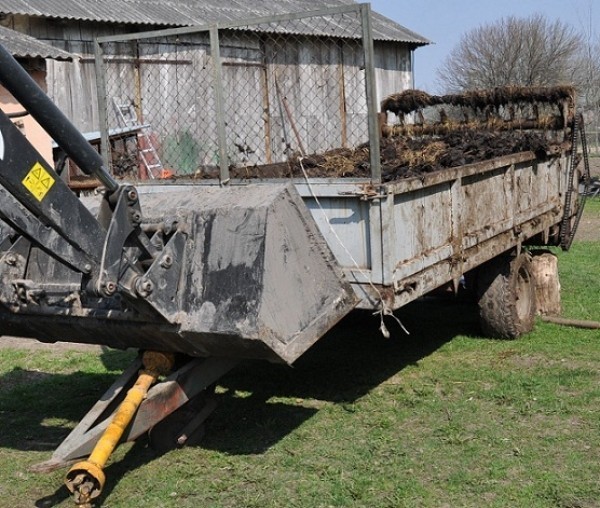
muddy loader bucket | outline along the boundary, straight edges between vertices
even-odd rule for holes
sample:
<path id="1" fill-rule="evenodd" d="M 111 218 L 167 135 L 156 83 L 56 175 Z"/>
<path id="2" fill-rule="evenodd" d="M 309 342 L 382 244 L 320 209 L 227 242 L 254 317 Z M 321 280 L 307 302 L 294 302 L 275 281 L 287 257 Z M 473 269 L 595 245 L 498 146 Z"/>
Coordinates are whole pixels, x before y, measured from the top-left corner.
<path id="1" fill-rule="evenodd" d="M 4 113 L 0 112 L 0 218 L 3 224 L 0 251 L 0 334 L 10 334 L 50 341 L 63 340 L 186 354 L 195 357 L 260 358 L 291 363 L 356 305 L 356 297 L 293 185 L 191 186 L 181 192 L 171 192 L 168 185 L 159 187 L 159 193 L 139 192 L 133 185 L 116 182 L 106 169 L 100 156 L 4 48 L 0 45 L 0 81 L 86 174 L 94 175 L 104 184 L 104 193 L 90 206 L 79 199 Z"/>
<path id="2" fill-rule="evenodd" d="M 180 325 L 179 336 L 184 348 L 197 355 L 259 357 L 291 363 L 355 306 L 355 297 L 302 200 L 291 185 L 267 185 L 230 188 L 203 187 L 188 191 L 141 195 L 140 200 L 148 223 L 171 216 L 183 221 L 189 229 L 186 268 L 182 274 L 180 297 L 181 307 L 167 317 Z"/>
<path id="3" fill-rule="evenodd" d="M 67 310 L 63 302 L 52 307 L 48 292 L 43 308 L 38 302 L 17 301 L 17 295 L 0 307 L 0 332 L 53 342 L 57 340 L 102 344 L 119 348 L 135 348 L 183 353 L 195 357 L 257 358 L 292 363 L 357 304 L 356 297 L 302 200 L 292 185 L 270 184 L 226 188 L 214 186 L 190 186 L 189 190 L 171 191 L 168 184 L 154 188 L 152 193 L 139 192 L 139 201 L 144 214 L 140 226 L 146 243 L 154 245 L 154 259 L 143 276 L 137 279 L 135 299 L 124 292 L 98 298 L 81 298 Z M 24 272 L 31 280 L 30 285 L 44 284 L 47 274 Z M 82 200 L 93 215 L 97 214 L 98 202 L 88 199 Z"/>

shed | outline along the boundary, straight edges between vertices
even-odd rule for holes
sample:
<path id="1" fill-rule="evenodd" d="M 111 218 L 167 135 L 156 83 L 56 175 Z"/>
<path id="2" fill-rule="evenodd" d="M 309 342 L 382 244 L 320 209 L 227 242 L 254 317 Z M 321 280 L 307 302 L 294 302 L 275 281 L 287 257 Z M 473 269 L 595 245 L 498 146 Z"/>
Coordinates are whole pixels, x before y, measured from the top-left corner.
<path id="1" fill-rule="evenodd" d="M 72 62 L 56 60 L 48 64 L 47 71 L 48 93 L 65 113 L 84 132 L 98 130 L 98 117 L 93 52 L 93 41 L 97 37 L 171 27 L 191 26 L 248 19 L 261 16 L 314 10 L 354 4 L 354 0 L 264 0 L 256 2 L 241 2 L 237 0 L 146 0 L 142 3 L 132 0 L 50 0 L 42 2 L 30 0 L 1 0 L 0 10 L 1 24 L 71 53 L 77 54 L 79 58 Z M 381 15 L 373 13 L 373 25 L 379 97 L 412 86 L 412 60 L 414 49 L 430 43 L 427 39 Z"/>
<path id="2" fill-rule="evenodd" d="M 48 60 L 54 61 L 73 62 L 73 56 L 67 52 L 22 33 L 0 26 L 0 42 L 21 64 L 42 89 L 46 91 L 47 64 Z M 52 164 L 52 149 L 50 137 L 7 90 L 0 86 L 0 109 L 11 118 L 14 124 L 19 128 L 45 160 Z"/>

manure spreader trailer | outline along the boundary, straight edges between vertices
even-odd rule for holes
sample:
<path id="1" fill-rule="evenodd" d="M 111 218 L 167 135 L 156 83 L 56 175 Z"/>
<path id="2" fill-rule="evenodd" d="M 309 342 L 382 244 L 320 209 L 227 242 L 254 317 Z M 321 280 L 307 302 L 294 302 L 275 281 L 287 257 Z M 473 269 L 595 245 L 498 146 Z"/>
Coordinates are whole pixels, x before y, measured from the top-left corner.
<path id="1" fill-rule="evenodd" d="M 580 175 L 577 139 L 585 140 L 570 89 L 510 89 L 436 98 L 412 91 L 387 98 L 380 113 L 393 112 L 401 120 L 388 126 L 372 107 L 369 112 L 369 143 L 355 150 L 292 156 L 284 167 L 299 170 L 300 177 L 217 180 L 181 178 L 132 182 L 115 179 L 106 163 L 4 48 L 0 48 L 0 81 L 81 170 L 101 182 L 97 195 L 78 197 L 55 170 L 37 152 L 5 113 L 0 113 L 0 333 L 51 342 L 66 341 L 138 349 L 141 353 L 39 470 L 71 465 L 65 481 L 78 504 L 89 505 L 100 493 L 105 482 L 103 468 L 118 442 L 136 439 L 197 400 L 205 400 L 175 436 L 173 444 L 183 444 L 214 408 L 213 400 L 206 396 L 223 375 L 244 358 L 291 364 L 354 308 L 372 310 L 384 318 L 400 307 L 442 286 L 456 289 L 465 280 L 476 284 L 483 330 L 494 337 L 515 338 L 533 328 L 535 294 L 529 246 L 570 245 L 583 206 L 576 188 L 585 176 Z M 474 152 L 445 139 L 481 138 L 486 149 L 499 139 L 511 149 L 463 160 L 456 155 Z M 344 156 L 344 168 L 357 167 L 352 176 L 313 174 Z M 474 112 L 460 121 L 448 117 L 453 107 Z M 531 131 L 539 133 L 536 143 L 519 144 Z M 511 102 L 532 113 L 513 117 Z M 537 108 L 554 108 L 553 115 L 543 118 Z M 403 160 L 416 152 L 422 158 L 415 162 Z M 430 140 L 416 147 L 417 138 Z"/>

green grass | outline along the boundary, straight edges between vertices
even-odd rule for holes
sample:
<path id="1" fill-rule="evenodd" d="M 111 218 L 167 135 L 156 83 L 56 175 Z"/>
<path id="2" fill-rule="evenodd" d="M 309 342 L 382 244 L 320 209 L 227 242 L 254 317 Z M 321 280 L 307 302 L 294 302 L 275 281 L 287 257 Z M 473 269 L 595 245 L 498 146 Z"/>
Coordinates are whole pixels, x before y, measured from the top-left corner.
<path id="1" fill-rule="evenodd" d="M 600 500 L 600 335 L 598 330 L 579 330 L 539 322 L 534 332 L 519 341 L 496 341 L 479 338 L 476 311 L 470 303 L 451 300 L 417 302 L 400 310 L 399 316 L 412 335 L 406 336 L 389 322 L 394 334 L 388 341 L 379 335 L 377 321 L 367 315 L 350 317 L 299 360 L 293 369 L 254 361 L 246 363 L 223 379 L 218 391 L 221 405 L 211 419 L 202 446 L 180 449 L 158 457 L 144 441 L 119 447 L 106 470 L 108 481 L 100 506 L 117 508 L 146 507 L 458 507 L 599 507 Z M 73 506 L 62 484 L 64 470 L 44 475 L 31 474 L 27 467 L 44 460 L 131 359 L 131 353 L 105 351 L 102 355 L 74 352 L 0 350 L 0 508 Z M 560 254 L 564 316 L 600 320 L 600 242 L 575 243 L 571 252 Z"/>
<path id="2" fill-rule="evenodd" d="M 595 197 L 597 198 L 592 198 L 586 199 L 585 208 L 585 213 L 590 215 L 591 216 L 600 216 L 600 197 Z"/>

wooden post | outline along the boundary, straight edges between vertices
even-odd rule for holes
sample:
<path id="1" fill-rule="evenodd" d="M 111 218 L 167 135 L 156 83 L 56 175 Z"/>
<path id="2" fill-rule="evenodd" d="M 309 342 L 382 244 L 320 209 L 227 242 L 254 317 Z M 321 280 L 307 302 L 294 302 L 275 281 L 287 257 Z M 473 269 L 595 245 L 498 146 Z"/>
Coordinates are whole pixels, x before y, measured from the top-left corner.
<path id="1" fill-rule="evenodd" d="M 536 313 L 539 315 L 560 315 L 561 311 L 560 286 L 558 271 L 558 259 L 555 255 L 548 251 L 534 251 L 532 254 L 532 273 L 535 284 L 536 296 Z"/>

